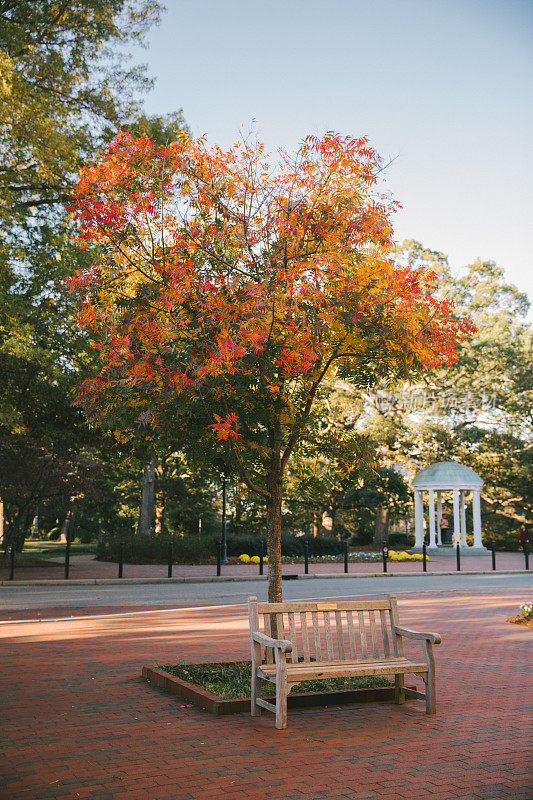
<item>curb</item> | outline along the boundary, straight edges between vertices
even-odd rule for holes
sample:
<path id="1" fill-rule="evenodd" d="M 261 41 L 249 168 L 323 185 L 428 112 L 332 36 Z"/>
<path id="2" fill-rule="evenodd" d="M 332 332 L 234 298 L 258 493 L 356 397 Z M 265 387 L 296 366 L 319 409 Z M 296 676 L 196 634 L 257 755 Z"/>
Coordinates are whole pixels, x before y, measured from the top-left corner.
<path id="1" fill-rule="evenodd" d="M 72 585 L 76 586 L 154 584 L 172 584 L 267 581 L 269 576 L 253 576 L 246 575 L 242 576 L 207 576 L 172 578 L 129 578 L 65 579 L 39 579 L 31 581 L 4 580 L 0 581 L 0 586 L 5 587 L 38 586 L 63 586 Z M 285 576 L 293 580 L 330 579 L 392 578 L 444 576 L 456 575 L 528 575 L 532 572 L 528 570 L 490 570 L 470 571 L 458 571 L 434 572 L 372 573 L 318 573 L 302 574 L 298 573 Z"/>

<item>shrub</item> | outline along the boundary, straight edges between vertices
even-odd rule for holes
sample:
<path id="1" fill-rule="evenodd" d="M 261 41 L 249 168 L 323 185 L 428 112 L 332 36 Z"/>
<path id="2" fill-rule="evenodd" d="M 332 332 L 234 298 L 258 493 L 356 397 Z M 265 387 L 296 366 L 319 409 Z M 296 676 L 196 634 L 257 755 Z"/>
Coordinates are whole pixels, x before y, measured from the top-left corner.
<path id="1" fill-rule="evenodd" d="M 398 533 L 390 533 L 387 538 L 388 546 L 395 548 L 403 548 L 405 549 L 414 546 L 415 540 L 414 534 L 409 534 L 396 532 Z"/>
<path id="2" fill-rule="evenodd" d="M 507 532 L 500 530 L 491 529 L 483 525 L 482 539 L 483 545 L 490 549 L 493 540 L 497 551 L 517 551 L 521 549 L 518 537 L 518 525 L 516 531 L 517 532 Z M 468 542 L 470 537 L 467 537 Z"/>
<path id="3" fill-rule="evenodd" d="M 398 552 L 394 550 L 389 550 L 388 556 L 391 561 L 401 561 L 414 560 L 419 561 L 423 560 L 423 554 L 410 554 L 404 551 Z M 430 560 L 428 556 L 425 557 L 428 561 Z"/>
<path id="4" fill-rule="evenodd" d="M 197 563 L 214 560 L 216 553 L 214 540 L 209 537 L 204 538 L 187 536 L 162 537 L 154 535 L 150 536 L 131 536 L 122 538 L 123 548 L 123 558 L 126 563 L 145 564 L 166 563 L 168 556 L 168 545 L 172 542 L 173 550 L 173 561 L 181 563 Z M 103 561 L 118 561 L 120 541 L 120 537 L 104 536 L 98 544 L 97 549 L 97 559 Z"/>
<path id="5" fill-rule="evenodd" d="M 168 546 L 171 541 L 173 547 L 173 559 L 175 563 L 194 563 L 211 562 L 215 560 L 219 537 L 205 536 L 144 536 L 130 535 L 123 538 L 123 558 L 126 563 L 146 564 L 166 563 L 168 555 Z M 304 557 L 304 541 L 309 541 L 309 554 L 313 556 L 336 555 L 344 552 L 343 543 L 332 537 L 297 536 L 285 533 L 282 537 L 282 556 Z M 251 536 L 229 535 L 226 540 L 228 556 L 237 558 L 244 554 L 253 553 L 258 559 L 261 553 L 266 554 L 265 538 L 260 536 Z M 118 562 L 120 537 L 107 535 L 101 538 L 97 548 L 97 560 Z"/>
<path id="6" fill-rule="evenodd" d="M 317 556 L 324 555 L 335 555 L 344 553 L 344 544 L 333 537 L 313 537 L 309 535 L 299 536 L 289 533 L 283 533 L 281 544 L 282 555 L 292 557 L 303 557 L 305 549 L 305 542 L 309 542 L 309 554 Z M 266 538 L 262 536 L 242 535 L 229 535 L 227 539 L 228 556 L 238 556 L 243 552 L 258 555 L 266 553 Z"/>

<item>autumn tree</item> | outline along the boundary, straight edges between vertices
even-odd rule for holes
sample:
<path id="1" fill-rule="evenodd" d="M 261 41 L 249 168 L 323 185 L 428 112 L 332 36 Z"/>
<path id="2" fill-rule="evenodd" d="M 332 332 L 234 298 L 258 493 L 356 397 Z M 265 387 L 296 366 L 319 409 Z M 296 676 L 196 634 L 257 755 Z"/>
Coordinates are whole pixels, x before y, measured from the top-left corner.
<path id="1" fill-rule="evenodd" d="M 90 420 L 115 430 L 118 436 L 134 435 L 141 425 L 170 436 L 191 454 L 200 453 L 204 460 L 221 456 L 246 486 L 266 502 L 270 601 L 282 597 L 280 543 L 284 481 L 288 464 L 303 439 L 325 382 L 339 377 L 359 385 L 374 384 L 380 379 L 408 376 L 435 364 L 453 362 L 457 341 L 471 329 L 468 322 L 455 318 L 450 301 L 433 299 L 434 276 L 426 270 L 398 266 L 390 255 L 392 231 L 389 216 L 394 206 L 376 192 L 381 161 L 366 140 L 329 134 L 306 138 L 294 156 L 282 150 L 276 162 L 264 154 L 263 145 L 243 141 L 226 151 L 184 137 L 167 146 L 158 146 L 148 138 L 119 134 L 98 163 L 81 171 L 73 207 L 80 229 L 80 239 L 94 255 L 90 267 L 79 271 L 73 283 L 80 305 L 79 323 L 87 329 L 100 356 L 99 371 L 79 387 L 78 398 Z M 341 447 L 357 456 L 360 438 L 345 435 Z"/>

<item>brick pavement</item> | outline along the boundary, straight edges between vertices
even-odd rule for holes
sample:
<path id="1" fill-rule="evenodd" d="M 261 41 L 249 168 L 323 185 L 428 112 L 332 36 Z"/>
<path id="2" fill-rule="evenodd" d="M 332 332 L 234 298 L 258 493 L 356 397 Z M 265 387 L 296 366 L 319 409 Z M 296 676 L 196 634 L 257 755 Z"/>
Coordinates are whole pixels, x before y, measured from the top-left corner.
<path id="1" fill-rule="evenodd" d="M 418 700 L 401 707 L 386 703 L 290 711 L 288 731 L 276 731 L 270 713 L 253 720 L 247 715 L 217 718 L 165 695 L 140 681 L 139 672 L 144 663 L 248 656 L 247 625 L 244 608 L 175 610 L 160 615 L 0 625 L 0 694 L 3 698 L 0 797 L 7 800 L 69 800 L 80 797 L 95 800 L 282 800 L 501 800 L 532 800 L 530 725 L 531 715 L 531 631 L 505 622 L 524 598 L 515 590 L 489 592 L 426 593 L 399 597 L 402 623 L 442 633 L 444 643 L 437 649 L 438 715 L 428 718 Z"/>
<path id="2" fill-rule="evenodd" d="M 96 561 L 91 555 L 75 555 L 70 558 L 70 578 L 77 579 L 106 578 L 117 578 L 118 568 L 116 563 Z M 40 567 L 18 567 L 15 572 L 15 580 L 62 579 L 64 575 L 63 562 L 59 563 L 60 556 L 57 562 Z M 149 565 L 125 564 L 123 575 L 128 578 L 144 577 L 157 578 L 167 578 L 167 564 Z M 173 577 L 183 577 L 216 576 L 216 564 L 186 565 L 175 564 L 173 568 Z M 497 552 L 497 570 L 525 570 L 524 555 L 520 552 Z M 468 556 L 463 554 L 461 560 L 461 570 L 466 571 L 489 571 L 493 568 L 491 556 Z M 456 559 L 454 555 L 442 556 L 431 556 L 427 563 L 428 572 L 456 571 Z M 343 573 L 343 562 L 313 562 L 308 564 L 310 573 L 324 574 Z M 414 561 L 396 562 L 388 562 L 388 572 L 403 574 L 422 572 L 422 563 Z M 229 564 L 222 567 L 222 575 L 258 575 L 258 565 Z M 373 562 L 349 562 L 349 572 L 364 574 L 382 572 L 382 561 Z M 304 573 L 304 563 L 294 564 L 283 563 L 283 573 Z M 0 580 L 7 580 L 10 574 L 7 567 L 0 567 Z M 265 564 L 264 575 L 269 570 Z"/>

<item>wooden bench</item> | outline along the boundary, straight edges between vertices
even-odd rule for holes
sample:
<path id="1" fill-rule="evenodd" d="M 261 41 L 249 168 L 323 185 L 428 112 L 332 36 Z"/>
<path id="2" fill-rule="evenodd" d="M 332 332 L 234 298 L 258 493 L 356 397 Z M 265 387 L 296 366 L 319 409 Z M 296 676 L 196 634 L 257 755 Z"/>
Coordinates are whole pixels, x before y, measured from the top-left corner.
<path id="1" fill-rule="evenodd" d="M 308 680 L 379 675 L 395 675 L 395 703 L 402 704 L 407 696 L 426 700 L 426 714 L 436 714 L 435 664 L 432 645 L 441 643 L 440 634 L 417 632 L 400 626 L 396 598 L 389 594 L 384 600 L 323 601 L 303 601 L 276 603 L 259 603 L 256 597 L 249 597 L 249 612 L 252 662 L 251 693 L 251 716 L 259 716 L 262 707 L 276 714 L 276 728 L 283 729 L 287 727 L 287 695 L 293 685 Z M 424 648 L 424 660 L 410 661 L 404 655 L 403 637 L 420 640 Z M 260 680 L 274 683 L 276 687 L 276 705 L 260 698 Z M 426 690 L 424 694 L 404 686 L 405 673 L 419 675 L 424 681 Z"/>

